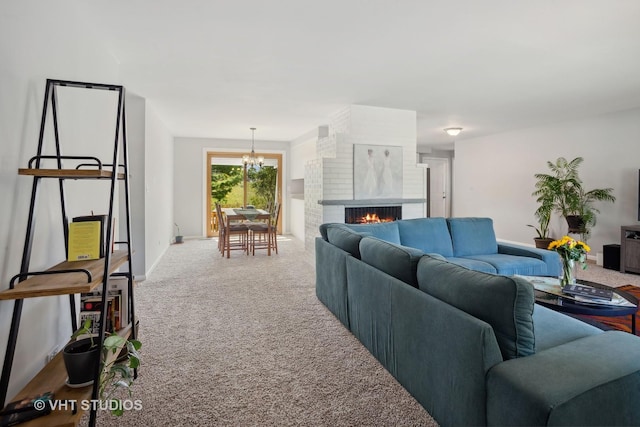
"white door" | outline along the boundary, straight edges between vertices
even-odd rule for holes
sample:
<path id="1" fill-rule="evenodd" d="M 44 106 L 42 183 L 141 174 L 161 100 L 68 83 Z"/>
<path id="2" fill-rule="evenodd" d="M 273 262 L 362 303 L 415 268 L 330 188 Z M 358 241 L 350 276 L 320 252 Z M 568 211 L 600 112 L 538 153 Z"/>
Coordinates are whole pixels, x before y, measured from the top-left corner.
<path id="1" fill-rule="evenodd" d="M 448 159 L 440 158 L 423 158 L 422 160 L 429 165 L 427 172 L 429 193 L 429 217 L 448 217 L 450 213 L 449 205 L 448 176 L 449 163 Z"/>

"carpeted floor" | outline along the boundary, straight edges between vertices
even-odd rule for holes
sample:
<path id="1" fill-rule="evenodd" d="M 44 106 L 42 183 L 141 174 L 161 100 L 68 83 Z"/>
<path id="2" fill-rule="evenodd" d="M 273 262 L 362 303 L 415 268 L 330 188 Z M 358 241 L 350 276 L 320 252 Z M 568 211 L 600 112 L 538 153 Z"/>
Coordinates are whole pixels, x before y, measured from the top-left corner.
<path id="1" fill-rule="evenodd" d="M 605 269 L 590 262 L 586 270 L 577 269 L 577 278 L 604 284 L 614 287 L 618 287 L 626 285 L 633 285 L 640 288 L 640 275 L 636 274 L 624 274 L 614 270 Z"/>
<path id="2" fill-rule="evenodd" d="M 97 423 L 102 426 L 213 426 L 222 425 L 245 426 L 269 425 L 352 426 L 436 426 L 435 421 L 394 379 L 316 298 L 313 259 L 304 252 L 303 243 L 285 238 L 279 241 L 280 254 L 268 257 L 264 251 L 251 258 L 235 251 L 229 259 L 220 257 L 215 240 L 185 240 L 184 244 L 171 246 L 149 278 L 136 287 L 136 307 L 140 325 L 143 362 L 139 377 L 133 387 L 133 399 L 140 399 L 143 410 L 129 411 L 119 419 L 101 411 Z"/>

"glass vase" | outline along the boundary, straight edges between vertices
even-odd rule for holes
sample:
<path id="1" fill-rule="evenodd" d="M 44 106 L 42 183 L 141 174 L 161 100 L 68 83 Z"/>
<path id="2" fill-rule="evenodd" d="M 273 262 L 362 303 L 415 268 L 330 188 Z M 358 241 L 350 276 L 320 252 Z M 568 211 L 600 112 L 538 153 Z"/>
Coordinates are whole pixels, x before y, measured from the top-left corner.
<path id="1" fill-rule="evenodd" d="M 563 269 L 562 271 L 562 275 L 560 279 L 560 283 L 563 287 L 567 285 L 574 284 L 576 283 L 576 271 L 575 269 L 576 265 L 574 260 L 570 259 L 563 259 L 562 262 Z"/>

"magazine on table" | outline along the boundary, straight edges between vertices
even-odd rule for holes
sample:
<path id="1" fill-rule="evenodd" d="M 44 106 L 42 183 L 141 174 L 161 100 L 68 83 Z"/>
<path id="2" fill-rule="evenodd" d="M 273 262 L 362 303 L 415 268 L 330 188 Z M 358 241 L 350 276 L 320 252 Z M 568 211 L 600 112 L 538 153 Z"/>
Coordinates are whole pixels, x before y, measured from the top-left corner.
<path id="1" fill-rule="evenodd" d="M 577 284 L 573 284 L 565 285 L 562 289 L 563 293 L 572 295 L 578 297 L 584 297 L 597 300 L 607 301 L 611 301 L 614 294 L 612 289 L 604 289 L 576 283 Z"/>
<path id="2" fill-rule="evenodd" d="M 635 305 L 628 301 L 626 299 L 614 292 L 610 300 L 588 297 L 577 295 L 573 295 L 563 292 L 559 279 L 551 277 L 534 276 L 514 275 L 514 277 L 518 277 L 528 281 L 533 285 L 536 290 L 557 296 L 583 304 L 602 305 L 624 307 L 634 307 Z M 588 285 L 580 285 L 584 287 L 588 287 Z"/>

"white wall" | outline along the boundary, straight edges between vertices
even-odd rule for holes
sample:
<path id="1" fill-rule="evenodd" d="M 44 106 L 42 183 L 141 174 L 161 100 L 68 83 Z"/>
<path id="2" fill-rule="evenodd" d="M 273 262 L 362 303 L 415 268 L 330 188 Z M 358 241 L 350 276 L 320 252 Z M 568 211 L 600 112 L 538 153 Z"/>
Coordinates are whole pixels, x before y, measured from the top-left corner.
<path id="1" fill-rule="evenodd" d="M 402 147 L 403 171 L 403 184 L 402 193 L 395 196 L 401 198 L 419 198 L 423 196 L 422 170 L 416 167 L 416 112 L 414 111 L 375 107 L 360 105 L 352 105 L 342 109 L 330 117 L 329 137 L 319 140 L 316 158 L 324 158 L 325 181 L 322 188 L 322 199 L 343 200 L 353 200 L 354 195 L 353 180 L 353 146 L 357 144 L 396 146 Z"/>
<path id="2" fill-rule="evenodd" d="M 537 204 L 531 194 L 534 190 L 534 173 L 548 173 L 546 162 L 562 156 L 570 160 L 579 156 L 585 159 L 579 171 L 587 189 L 612 187 L 617 200 L 614 204 L 604 203 L 597 205 L 601 211 L 589 241 L 594 256 L 601 251 L 604 244 L 620 243 L 620 225 L 637 224 L 638 202 L 638 170 L 640 166 L 640 108 L 616 113 L 456 142 L 455 157 L 454 211 L 456 216 L 487 216 L 493 218 L 498 238 L 530 244 L 536 232 L 525 224 L 536 224 L 534 214 Z M 558 217 L 552 223 L 552 237 L 560 237 L 567 232 L 566 223 Z"/>
<path id="3" fill-rule="evenodd" d="M 10 278 L 19 272 L 27 218 L 32 179 L 17 175 L 17 168 L 26 166 L 28 159 L 36 154 L 39 126 L 46 78 L 54 78 L 119 84 L 118 66 L 102 44 L 94 35 L 90 26 L 71 6 L 71 2 L 28 1 L 0 2 L 0 128 L 0 191 L 3 201 L 0 205 L 0 289 L 7 289 Z M 71 333 L 68 297 L 48 297 L 25 300 L 19 338 L 14 361 L 8 398 L 12 397 L 44 364 L 46 355 L 52 348 L 66 341 Z M 32 256 L 31 270 L 43 269 L 65 258 L 59 201 L 55 183 L 46 181 L 41 188 L 38 213 L 37 235 Z M 99 100 L 85 120 L 74 121 L 75 131 L 65 125 L 63 138 L 64 148 L 73 151 L 86 151 L 87 140 L 80 136 L 90 134 L 98 135 L 95 118 L 110 116 L 115 112 Z M 0 360 L 4 360 L 5 350 L 13 307 L 13 301 L 0 301 Z M 73 195 L 69 193 L 71 215 L 95 206 L 79 206 L 77 199 L 92 201 L 96 189 L 80 184 Z M 82 114 L 83 107 L 74 100 L 61 113 L 61 120 L 66 121 L 75 114 Z"/>
<path id="4" fill-rule="evenodd" d="M 251 140 L 241 140 L 198 138 L 189 138 L 175 137 L 173 151 L 174 157 L 174 178 L 173 182 L 174 202 L 174 220 L 180 227 L 181 233 L 185 236 L 206 236 L 206 190 L 204 186 L 206 177 L 206 151 L 236 151 L 240 156 L 250 151 Z M 287 156 L 289 144 L 285 142 L 255 140 L 255 153 L 278 153 L 283 154 L 283 164 L 287 165 Z M 286 193 L 286 184 L 289 177 L 285 167 L 283 178 L 283 198 Z M 289 232 L 288 218 L 283 214 L 283 232 Z M 287 212 L 287 200 L 285 199 L 282 206 L 283 212 Z"/>
<path id="5" fill-rule="evenodd" d="M 129 92 L 127 99 L 127 122 L 129 153 L 132 242 L 135 253 L 133 260 L 134 273 L 136 280 L 144 280 L 169 246 L 173 236 L 173 191 L 166 191 L 173 186 L 173 137 L 147 100 Z M 120 234 L 124 236 L 124 221 L 121 221 Z"/>
<path id="6" fill-rule="evenodd" d="M 145 222 L 145 132 L 146 100 L 128 90 L 126 101 L 127 125 L 127 140 L 129 156 L 129 171 L 131 223 L 131 232 L 132 248 L 135 253 L 133 260 L 134 277 L 138 280 L 143 279 L 146 273 Z M 120 199 L 121 212 L 119 226 L 120 240 L 124 240 L 126 232 L 124 195 L 122 191 Z"/>
<path id="7" fill-rule="evenodd" d="M 145 184 L 144 191 L 145 209 L 144 213 L 145 249 L 145 274 L 149 274 L 155 266 L 172 241 L 173 235 L 173 209 L 174 199 L 172 190 L 173 184 L 173 137 L 150 104 L 147 101 L 145 120 Z"/>
<path id="8" fill-rule="evenodd" d="M 304 179 L 305 173 L 305 165 L 316 158 L 316 145 L 318 138 L 318 128 L 303 135 L 291 142 L 291 154 L 289 157 L 289 167 L 290 179 Z M 304 198 L 295 199 L 289 198 L 289 203 L 290 233 L 301 241 L 305 241 L 305 203 Z"/>

